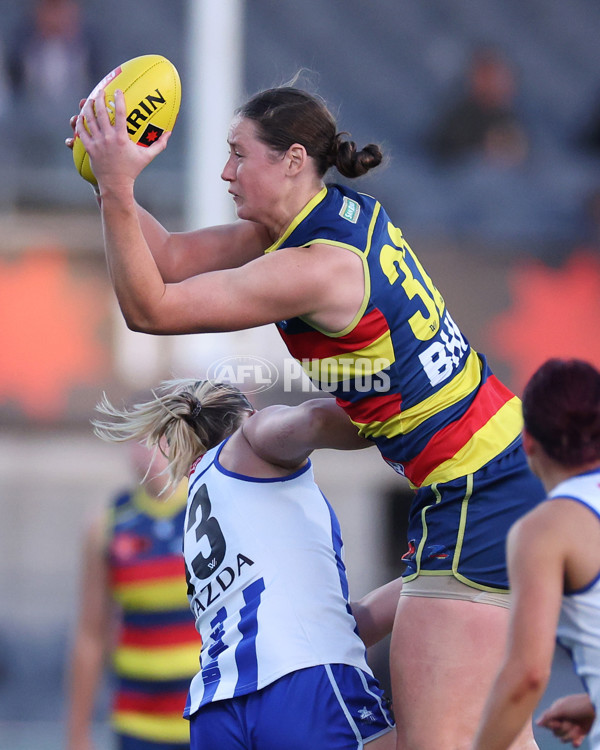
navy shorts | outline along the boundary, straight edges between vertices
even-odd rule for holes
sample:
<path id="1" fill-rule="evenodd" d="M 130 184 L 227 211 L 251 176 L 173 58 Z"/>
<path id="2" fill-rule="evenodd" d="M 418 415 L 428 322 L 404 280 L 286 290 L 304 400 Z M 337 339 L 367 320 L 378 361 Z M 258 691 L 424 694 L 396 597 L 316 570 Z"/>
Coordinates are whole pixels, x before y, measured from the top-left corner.
<path id="1" fill-rule="evenodd" d="M 191 750 L 302 750 L 355 750 L 391 730 L 394 725 L 388 706 L 375 678 L 354 667 L 334 664 L 317 666 L 292 672 L 260 690 L 249 694 L 208 704 L 199 709 L 190 719 Z"/>
<path id="2" fill-rule="evenodd" d="M 147 740 L 135 738 L 131 736 L 125 735 L 117 734 L 117 746 L 118 750 L 189 750 L 190 746 L 188 743 L 155 742 Z"/>
<path id="3" fill-rule="evenodd" d="M 419 575 L 453 575 L 463 583 L 485 590 L 507 590 L 509 585 L 506 564 L 505 544 L 508 531 L 514 522 L 544 499 L 545 492 L 540 480 L 530 471 L 520 438 L 507 449 L 474 473 L 446 483 L 435 484 L 419 489 L 411 506 L 408 531 L 409 551 L 402 557 L 407 566 L 402 576 L 411 579 Z"/>

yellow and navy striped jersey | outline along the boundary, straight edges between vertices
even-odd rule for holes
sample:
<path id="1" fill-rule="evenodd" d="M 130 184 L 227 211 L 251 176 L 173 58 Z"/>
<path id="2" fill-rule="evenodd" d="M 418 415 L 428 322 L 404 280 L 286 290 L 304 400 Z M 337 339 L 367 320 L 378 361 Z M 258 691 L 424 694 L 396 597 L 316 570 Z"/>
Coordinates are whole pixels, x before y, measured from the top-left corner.
<path id="1" fill-rule="evenodd" d="M 376 199 L 339 185 L 326 186 L 305 206 L 283 234 L 266 252 L 321 243 L 348 249 L 362 259 L 364 274 L 364 297 L 355 318 L 342 332 L 322 331 L 300 317 L 278 322 L 278 329 L 288 349 L 316 385 L 334 394 L 363 436 L 375 441 L 386 461 L 415 487 L 451 480 L 477 470 L 518 438 L 522 425 L 520 400 L 491 373 L 484 357 L 473 350 L 447 310 L 444 300 L 404 237 Z"/>
<path id="2" fill-rule="evenodd" d="M 117 679 L 112 718 L 112 724 L 116 731 L 139 739 L 182 744 L 189 741 L 189 725 L 182 716 L 190 680 L 197 670 L 201 642 L 189 609 L 182 546 L 184 521 L 186 509 L 186 492 L 183 488 L 166 502 L 149 496 L 140 490 L 118 496 L 112 506 L 108 525 L 107 550 L 110 591 L 121 610 L 120 625 L 113 654 L 113 670 Z"/>

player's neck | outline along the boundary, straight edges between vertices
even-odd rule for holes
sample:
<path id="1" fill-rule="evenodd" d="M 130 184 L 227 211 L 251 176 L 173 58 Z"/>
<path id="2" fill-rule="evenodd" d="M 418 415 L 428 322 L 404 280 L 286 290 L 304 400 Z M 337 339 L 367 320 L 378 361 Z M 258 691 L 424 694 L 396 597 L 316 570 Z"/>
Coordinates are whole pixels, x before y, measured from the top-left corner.
<path id="1" fill-rule="evenodd" d="M 574 477 L 593 471 L 600 471 L 600 461 L 595 461 L 589 462 L 572 467 L 565 467 L 554 462 L 553 466 L 547 469 L 543 478 L 543 483 L 547 492 L 549 492 L 562 482 Z"/>

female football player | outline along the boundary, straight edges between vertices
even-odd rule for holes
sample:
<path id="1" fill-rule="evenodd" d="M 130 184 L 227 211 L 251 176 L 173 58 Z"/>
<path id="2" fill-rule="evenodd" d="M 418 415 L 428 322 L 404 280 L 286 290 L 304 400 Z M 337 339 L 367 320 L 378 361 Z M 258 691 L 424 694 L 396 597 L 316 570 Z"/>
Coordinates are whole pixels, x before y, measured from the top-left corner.
<path id="1" fill-rule="evenodd" d="M 441 295 L 403 235 L 378 201 L 342 185 L 324 184 L 330 166 L 351 180 L 381 163 L 381 150 L 373 143 L 358 151 L 319 98 L 290 86 L 259 92 L 237 111 L 228 134 L 229 155 L 222 174 L 234 202 L 239 222 L 186 233 L 169 233 L 134 201 L 134 183 L 139 173 L 166 146 L 168 135 L 147 149 L 136 147 L 127 136 L 125 100 L 118 90 L 115 95 L 115 124 L 112 128 L 106 108 L 88 100 L 73 124 L 90 156 L 98 184 L 106 252 L 112 282 L 125 319 L 132 329 L 158 334 L 238 330 L 275 322 L 291 354 L 302 362 L 314 382 L 332 391 L 361 434 L 376 443 L 385 461 L 408 480 L 417 492 L 410 512 L 407 564 L 391 647 L 391 669 L 400 747 L 412 750 L 463 747 L 472 740 L 483 706 L 483 697 L 500 663 L 507 632 L 509 599 L 504 547 L 510 525 L 543 498 L 543 487 L 527 466 L 520 439 L 522 422 L 520 400 L 492 374 L 484 356 L 474 351 L 450 314 Z M 534 748 L 532 734 L 526 732 L 514 748 Z"/>

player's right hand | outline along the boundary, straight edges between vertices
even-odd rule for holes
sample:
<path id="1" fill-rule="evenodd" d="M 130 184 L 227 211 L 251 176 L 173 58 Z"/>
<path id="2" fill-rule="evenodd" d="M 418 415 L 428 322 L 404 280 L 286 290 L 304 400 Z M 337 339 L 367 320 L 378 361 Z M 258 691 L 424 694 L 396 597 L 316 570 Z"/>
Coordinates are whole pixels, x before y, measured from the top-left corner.
<path id="1" fill-rule="evenodd" d="M 72 150 L 75 138 L 75 131 L 78 115 L 76 114 L 71 117 L 69 121 L 70 126 L 74 136 L 68 137 L 65 140 L 65 144 L 68 148 Z M 79 103 L 80 111 L 85 103 L 86 99 L 81 99 Z"/>
<path id="2" fill-rule="evenodd" d="M 580 693 L 559 698 L 547 709 L 541 715 L 536 722 L 538 726 L 543 726 L 552 731 L 554 735 L 564 743 L 572 743 L 574 747 L 579 748 L 590 730 L 595 718 L 595 711 L 587 693 Z"/>

